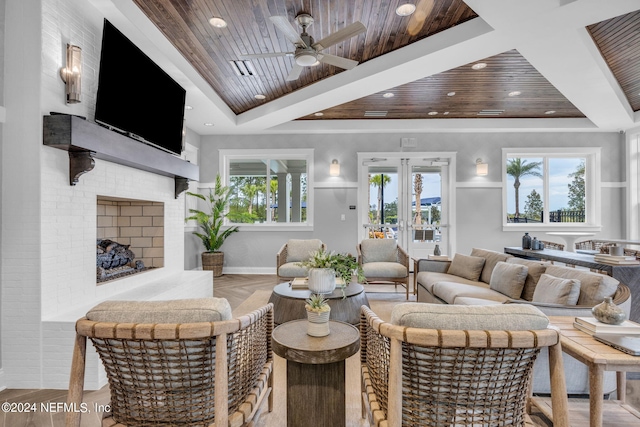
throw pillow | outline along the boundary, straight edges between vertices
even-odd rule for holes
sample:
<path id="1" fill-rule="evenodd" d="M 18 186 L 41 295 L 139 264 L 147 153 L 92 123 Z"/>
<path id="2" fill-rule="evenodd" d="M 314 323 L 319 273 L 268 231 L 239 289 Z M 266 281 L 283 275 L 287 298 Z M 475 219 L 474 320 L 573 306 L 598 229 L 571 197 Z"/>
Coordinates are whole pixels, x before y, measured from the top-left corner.
<path id="1" fill-rule="evenodd" d="M 310 258 L 310 254 L 315 251 L 321 249 L 322 245 L 322 241 L 318 239 L 290 239 L 287 243 L 287 262 L 299 262 Z"/>
<path id="2" fill-rule="evenodd" d="M 552 276 L 548 274 L 542 274 L 535 289 L 533 296 L 533 302 L 560 304 L 563 305 L 576 305 L 580 294 L 580 281 L 573 279 L 565 279 Z"/>
<path id="3" fill-rule="evenodd" d="M 503 253 L 490 250 L 477 248 L 473 248 L 470 254 L 471 256 L 475 256 L 485 258 L 485 263 L 480 276 L 480 280 L 485 283 L 489 284 L 491 278 L 492 272 L 496 264 L 501 261 L 506 261 L 513 256 Z"/>
<path id="4" fill-rule="evenodd" d="M 525 265 L 511 264 L 502 261 L 498 261 L 495 265 L 492 272 L 489 285 L 491 289 L 507 296 L 513 299 L 519 299 L 522 293 L 527 276 L 528 269 Z"/>
<path id="5" fill-rule="evenodd" d="M 465 255 L 456 253 L 447 272 L 447 273 L 473 281 L 478 281 L 485 263 L 485 258 Z"/>
<path id="6" fill-rule="evenodd" d="M 545 273 L 547 266 L 551 264 L 545 262 L 529 260 L 516 257 L 512 257 L 507 260 L 508 263 L 518 264 L 526 266 L 528 269 L 527 277 L 525 281 L 524 287 L 520 298 L 528 301 L 532 301 L 535 288 L 542 274 Z"/>

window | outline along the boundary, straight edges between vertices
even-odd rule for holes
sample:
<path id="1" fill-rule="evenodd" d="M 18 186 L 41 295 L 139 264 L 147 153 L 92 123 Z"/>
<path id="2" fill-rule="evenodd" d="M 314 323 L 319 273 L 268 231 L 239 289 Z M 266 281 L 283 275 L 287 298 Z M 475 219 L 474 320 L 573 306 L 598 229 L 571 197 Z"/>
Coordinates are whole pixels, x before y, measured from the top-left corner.
<path id="1" fill-rule="evenodd" d="M 312 226 L 312 181 L 313 150 L 300 150 L 220 150 L 220 158 L 224 181 L 233 190 L 226 221 L 230 224 L 238 224 L 256 226 Z"/>
<path id="2" fill-rule="evenodd" d="M 549 148 L 520 150 L 514 149 L 503 149 L 503 215 L 505 227 L 513 228 L 520 224 L 527 224 L 527 228 L 543 227 L 548 229 L 566 227 L 571 229 L 596 227 L 600 226 L 599 193 L 600 148 L 575 148 L 567 150 Z"/>

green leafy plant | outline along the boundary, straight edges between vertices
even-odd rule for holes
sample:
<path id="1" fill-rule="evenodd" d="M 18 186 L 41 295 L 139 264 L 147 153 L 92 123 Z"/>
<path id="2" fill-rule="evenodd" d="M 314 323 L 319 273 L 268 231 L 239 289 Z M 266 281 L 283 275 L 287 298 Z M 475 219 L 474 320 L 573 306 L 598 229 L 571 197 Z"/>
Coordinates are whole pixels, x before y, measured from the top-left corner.
<path id="1" fill-rule="evenodd" d="M 320 294 L 312 294 L 304 301 L 306 302 L 305 307 L 307 310 L 317 312 L 325 312 L 330 311 L 330 307 L 328 304 L 328 300 L 324 298 L 324 296 Z"/>
<path id="2" fill-rule="evenodd" d="M 362 268 L 358 263 L 356 258 L 349 254 L 345 254 L 325 251 L 320 249 L 311 253 L 309 258 L 298 263 L 298 265 L 308 268 L 328 268 L 334 270 L 336 278 L 341 278 L 346 285 L 350 284 L 353 273 L 357 274 L 357 281 L 360 283 L 367 283 Z"/>
<path id="3" fill-rule="evenodd" d="M 208 212 L 203 211 L 196 209 L 189 209 L 191 216 L 187 217 L 185 221 L 194 220 L 199 224 L 200 232 L 194 230 L 193 234 L 199 237 L 202 241 L 207 252 L 214 252 L 218 251 L 228 237 L 235 232 L 239 231 L 237 226 L 227 228 L 223 228 L 225 213 L 229 203 L 231 188 L 223 186 L 219 173 L 216 177 L 214 189 L 209 189 L 208 196 L 197 193 L 187 192 L 188 195 L 198 198 L 208 204 Z"/>

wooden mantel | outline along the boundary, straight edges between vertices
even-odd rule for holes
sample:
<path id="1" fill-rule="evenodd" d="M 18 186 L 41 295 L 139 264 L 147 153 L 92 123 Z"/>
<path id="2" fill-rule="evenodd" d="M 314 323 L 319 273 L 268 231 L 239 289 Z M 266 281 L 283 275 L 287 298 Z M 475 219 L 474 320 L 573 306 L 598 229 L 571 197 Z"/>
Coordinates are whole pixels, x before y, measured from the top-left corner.
<path id="1" fill-rule="evenodd" d="M 95 164 L 94 158 L 100 159 L 170 177 L 175 178 L 175 197 L 187 189 L 189 180 L 199 180 L 199 167 L 178 157 L 76 116 L 62 114 L 44 115 L 43 130 L 43 144 L 51 147 L 69 151 L 69 165 L 70 185 L 77 185 L 79 176 L 92 170 Z"/>

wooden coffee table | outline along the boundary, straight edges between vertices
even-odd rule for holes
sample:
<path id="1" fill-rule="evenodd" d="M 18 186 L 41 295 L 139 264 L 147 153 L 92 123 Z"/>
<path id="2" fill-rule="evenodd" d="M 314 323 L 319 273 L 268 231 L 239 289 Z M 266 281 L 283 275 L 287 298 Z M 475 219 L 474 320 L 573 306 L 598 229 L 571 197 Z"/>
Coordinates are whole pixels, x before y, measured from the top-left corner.
<path id="1" fill-rule="evenodd" d="M 601 427 L 603 423 L 603 413 L 606 413 L 607 426 L 621 426 L 640 425 L 640 413 L 625 403 L 626 385 L 626 372 L 640 372 L 640 357 L 628 355 L 596 340 L 591 336 L 573 327 L 574 316 L 549 316 L 551 325 L 560 328 L 562 351 L 588 366 L 590 392 L 588 417 L 591 427 Z M 603 396 L 604 371 L 617 371 L 617 388 L 618 400 L 610 400 L 604 401 Z M 539 408 L 542 413 L 550 419 L 552 409 L 546 398 L 533 397 L 532 404 Z M 572 401 L 569 405 L 571 414 L 575 409 Z M 571 421 L 571 425 L 585 425 L 581 422 L 576 423 Z"/>
<path id="2" fill-rule="evenodd" d="M 289 282 L 285 282 L 275 286 L 269 301 L 274 304 L 274 324 L 279 325 L 293 320 L 302 319 L 306 319 L 306 309 L 304 308 L 305 300 L 310 296 L 311 292 L 307 289 L 292 289 Z M 351 283 L 345 289 L 346 298 L 343 298 L 342 289 L 336 288 L 333 293 L 325 295 L 331 308 L 330 319 L 349 323 L 354 325 L 358 325 L 360 321 L 360 307 L 363 305 L 369 307 L 369 303 L 364 288 L 361 284 Z"/>
<path id="3" fill-rule="evenodd" d="M 272 335 L 272 347 L 275 354 L 287 360 L 287 427 L 308 426 L 346 426 L 345 380 L 345 360 L 357 352 L 360 346 L 360 334 L 356 327 L 343 322 L 330 321 L 330 334 L 324 337 L 312 337 L 306 334 L 308 320 L 297 320 L 282 324 L 274 329 Z"/>

